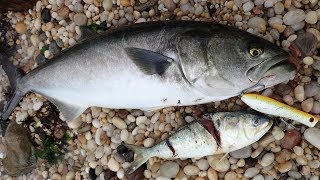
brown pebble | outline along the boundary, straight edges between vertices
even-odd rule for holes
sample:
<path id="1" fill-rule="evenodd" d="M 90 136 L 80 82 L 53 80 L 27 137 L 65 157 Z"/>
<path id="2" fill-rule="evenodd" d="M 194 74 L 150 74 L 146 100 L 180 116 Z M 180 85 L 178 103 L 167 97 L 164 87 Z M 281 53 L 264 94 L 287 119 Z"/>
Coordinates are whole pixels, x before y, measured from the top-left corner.
<path id="1" fill-rule="evenodd" d="M 208 179 L 211 180 L 218 180 L 218 175 L 217 171 L 212 168 L 211 167 L 208 171 Z"/>
<path id="2" fill-rule="evenodd" d="M 275 156 L 275 160 L 279 163 L 283 163 L 288 160 L 290 159 L 290 154 L 292 153 L 288 152 L 290 151 L 286 149 L 282 149 L 281 151 L 276 153 Z"/>
<path id="3" fill-rule="evenodd" d="M 318 41 L 317 40 L 316 36 L 314 34 L 307 32 L 306 33 L 298 34 L 298 36 L 296 40 L 294 42 L 299 49 L 301 54 L 302 58 L 313 55 L 313 54 L 316 50 Z"/>
<path id="4" fill-rule="evenodd" d="M 127 7 L 125 6 L 130 6 L 131 4 L 130 5 L 130 0 L 121 0 L 120 3 L 121 5 Z"/>
<path id="5" fill-rule="evenodd" d="M 16 23 L 15 29 L 17 32 L 17 33 L 21 34 L 25 33 L 27 28 L 26 27 L 25 23 L 22 21 L 20 21 Z"/>
<path id="6" fill-rule="evenodd" d="M 290 161 L 285 161 L 287 162 L 281 163 L 275 166 L 275 167 L 279 172 L 284 173 L 290 171 L 293 165 L 294 164 Z"/>
<path id="7" fill-rule="evenodd" d="M 126 174 L 126 178 L 130 180 L 140 180 L 144 178 L 144 177 L 143 173 L 147 166 L 148 165 L 144 164 L 141 166 L 136 170 L 132 173 L 130 174 Z"/>
<path id="8" fill-rule="evenodd" d="M 284 138 L 282 139 L 281 140 L 281 147 L 285 149 L 291 149 L 295 146 L 299 145 L 301 141 L 301 134 L 298 130 L 292 129 L 290 130 L 288 130 L 285 134 Z"/>

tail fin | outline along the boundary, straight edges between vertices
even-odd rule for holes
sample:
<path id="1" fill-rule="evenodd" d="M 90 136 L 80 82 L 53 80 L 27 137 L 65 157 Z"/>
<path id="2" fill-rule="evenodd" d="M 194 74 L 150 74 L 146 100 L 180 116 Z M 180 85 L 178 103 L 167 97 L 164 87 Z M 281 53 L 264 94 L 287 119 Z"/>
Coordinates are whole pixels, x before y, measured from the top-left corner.
<path id="1" fill-rule="evenodd" d="M 132 173 L 147 161 L 148 161 L 149 158 L 153 157 L 151 153 L 150 148 L 141 147 L 134 145 L 125 144 L 123 145 L 132 150 L 133 150 L 135 155 L 136 155 L 134 160 L 131 164 L 131 166 L 127 169 L 127 173 L 130 174 Z"/>
<path id="2" fill-rule="evenodd" d="M 17 87 L 17 82 L 21 79 L 22 75 L 22 73 L 9 61 L 9 57 L 5 54 L 0 53 L 0 62 L 2 66 L 3 69 L 7 75 L 11 85 L 9 93 L 7 97 L 8 102 L 7 103 L 4 107 L 2 117 L 1 115 L 2 122 L 1 120 L 1 125 L 2 133 L 4 133 L 7 126 L 7 121 L 11 113 L 20 101 L 24 95 L 24 93 L 18 90 Z"/>

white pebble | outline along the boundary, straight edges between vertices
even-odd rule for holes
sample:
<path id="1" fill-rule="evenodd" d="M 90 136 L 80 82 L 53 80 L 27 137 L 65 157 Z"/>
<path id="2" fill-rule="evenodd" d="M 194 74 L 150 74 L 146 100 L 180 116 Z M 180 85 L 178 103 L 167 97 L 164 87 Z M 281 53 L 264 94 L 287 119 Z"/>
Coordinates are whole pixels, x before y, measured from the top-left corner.
<path id="1" fill-rule="evenodd" d="M 196 163 L 198 167 L 201 171 L 205 171 L 209 168 L 209 164 L 207 160 L 205 159 L 201 159 L 196 162 Z"/>
<path id="2" fill-rule="evenodd" d="M 269 166 L 274 161 L 275 157 L 273 153 L 266 153 L 262 158 L 260 164 L 264 167 Z"/>
<path id="3" fill-rule="evenodd" d="M 303 59 L 303 63 L 307 65 L 312 65 L 314 62 L 313 58 L 308 56 L 304 58 Z"/>
<path id="4" fill-rule="evenodd" d="M 139 125 L 144 123 L 147 119 L 147 117 L 145 116 L 140 116 L 136 118 L 136 124 Z"/>
<path id="5" fill-rule="evenodd" d="M 305 12 L 303 10 L 299 9 L 289 10 L 283 17 L 283 20 L 286 25 L 293 25 L 298 23 L 304 20 L 305 20 L 306 16 Z"/>
<path id="6" fill-rule="evenodd" d="M 199 172 L 200 171 L 198 167 L 196 166 L 190 165 L 186 165 L 183 170 L 184 170 L 184 172 L 185 174 L 190 176 L 197 175 Z"/>
<path id="7" fill-rule="evenodd" d="M 276 140 L 281 140 L 284 136 L 285 134 L 279 127 L 275 126 L 272 131 L 272 134 Z"/>
<path id="8" fill-rule="evenodd" d="M 126 141 L 128 139 L 129 135 L 129 133 L 127 129 L 122 129 L 120 135 L 120 136 L 121 141 Z"/>
<path id="9" fill-rule="evenodd" d="M 95 119 L 92 121 L 92 125 L 96 128 L 100 128 L 101 126 L 101 124 L 99 120 L 97 119 Z"/>
<path id="10" fill-rule="evenodd" d="M 113 158 L 109 158 L 111 159 L 109 160 L 107 166 L 108 164 L 108 168 L 112 171 L 117 172 L 118 171 L 120 167 L 118 162 Z"/>
<path id="11" fill-rule="evenodd" d="M 250 167 L 252 168 L 249 168 L 245 171 L 244 176 L 247 178 L 251 178 L 255 176 L 259 173 L 259 169 L 255 167 Z"/>
<path id="12" fill-rule="evenodd" d="M 305 21 L 309 24 L 316 24 L 318 20 L 318 19 L 316 11 L 309 11 L 306 15 Z"/>
<path id="13" fill-rule="evenodd" d="M 96 159 L 98 159 L 102 158 L 102 157 L 104 154 L 104 147 L 102 146 L 98 146 L 95 151 L 95 155 Z"/>
<path id="14" fill-rule="evenodd" d="M 165 177 L 172 178 L 176 177 L 176 176 L 179 171 L 179 164 L 173 161 L 165 161 L 164 163 L 160 165 L 160 175 Z"/>
<path id="15" fill-rule="evenodd" d="M 113 117 L 112 120 L 113 125 L 117 127 L 119 129 L 126 129 L 127 127 L 126 123 L 120 118 L 118 117 Z"/>
<path id="16" fill-rule="evenodd" d="M 298 101 L 302 102 L 305 98 L 305 96 L 304 87 L 300 85 L 299 85 L 295 87 L 294 92 L 295 97 Z"/>
<path id="17" fill-rule="evenodd" d="M 144 147 L 152 147 L 154 145 L 155 141 L 153 138 L 148 138 L 143 141 Z"/>
<path id="18" fill-rule="evenodd" d="M 246 12 L 248 12 L 252 10 L 254 6 L 254 5 L 252 1 L 249 1 L 244 4 L 243 5 L 243 10 Z"/>
<path id="19" fill-rule="evenodd" d="M 36 111 L 37 111 L 42 107 L 43 103 L 42 101 L 38 101 L 34 104 L 33 105 L 33 110 Z"/>
<path id="20" fill-rule="evenodd" d="M 320 150 L 320 129 L 316 128 L 309 128 L 304 132 L 304 136 L 307 141 L 314 146 Z"/>

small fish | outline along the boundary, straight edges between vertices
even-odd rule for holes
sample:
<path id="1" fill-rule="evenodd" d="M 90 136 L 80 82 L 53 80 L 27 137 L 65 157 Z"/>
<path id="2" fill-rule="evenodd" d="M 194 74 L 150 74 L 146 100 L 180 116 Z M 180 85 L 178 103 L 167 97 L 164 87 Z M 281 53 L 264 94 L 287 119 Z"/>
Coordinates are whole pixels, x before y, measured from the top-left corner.
<path id="1" fill-rule="evenodd" d="M 30 91 L 43 95 L 59 109 L 62 120 L 70 121 L 78 117 L 88 108 L 94 106 L 115 109 L 130 109 L 153 110 L 173 106 L 184 106 L 202 104 L 222 100 L 239 95 L 245 90 L 260 90 L 278 84 L 294 77 L 296 72 L 294 66 L 286 61 L 290 57 L 288 53 L 275 45 L 261 38 L 236 28 L 215 23 L 187 21 L 167 21 L 163 22 L 150 22 L 121 27 L 90 38 L 62 52 L 51 60 L 22 76 L 17 73 L 15 77 L 8 77 L 11 81 L 13 96 L 6 106 L 2 115 L 2 119 L 8 119 L 11 113 L 24 95 Z M 0 62 L 5 65 L 9 58 L 0 55 Z M 13 71 L 5 70 L 9 74 Z"/>
<path id="2" fill-rule="evenodd" d="M 319 121 L 319 117 L 316 116 L 294 108 L 271 98 L 257 94 L 244 94 L 241 96 L 241 100 L 253 109 L 262 113 L 268 114 L 271 115 L 278 116 L 294 120 L 310 127 L 314 127 L 317 123 Z"/>
<path id="3" fill-rule="evenodd" d="M 233 112 L 218 112 L 213 114 L 209 114 L 186 125 L 181 128 L 169 137 L 150 148 L 146 148 L 127 144 L 123 145 L 132 150 L 133 150 L 136 156 L 130 167 L 127 170 L 129 174 L 137 169 L 151 157 L 157 157 L 165 159 L 188 158 L 200 158 L 208 155 L 228 153 L 245 147 L 259 140 L 271 127 L 273 123 L 271 118 L 257 112 L 252 112 L 237 111 Z"/>

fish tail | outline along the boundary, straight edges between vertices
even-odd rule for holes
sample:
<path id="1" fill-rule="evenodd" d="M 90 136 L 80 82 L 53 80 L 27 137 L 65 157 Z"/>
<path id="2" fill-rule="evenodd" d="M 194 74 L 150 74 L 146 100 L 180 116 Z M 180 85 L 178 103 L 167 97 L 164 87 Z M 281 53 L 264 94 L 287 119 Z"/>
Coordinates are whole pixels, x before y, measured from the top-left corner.
<path id="1" fill-rule="evenodd" d="M 134 151 L 135 156 L 134 160 L 131 164 L 131 166 L 127 169 L 127 173 L 130 174 L 134 172 L 136 170 L 147 161 L 148 161 L 148 159 L 152 157 L 152 153 L 151 155 L 150 151 L 151 153 L 150 148 L 147 148 L 134 145 L 124 144 L 126 147 Z"/>
<path id="2" fill-rule="evenodd" d="M 11 63 L 7 54 L 1 52 L 0 55 L 0 63 L 9 80 L 11 86 L 9 92 L 6 94 L 7 104 L 4 106 L 2 115 L 1 116 L 1 125 L 2 133 L 5 133 L 6 128 L 8 124 L 8 119 L 11 113 L 20 101 L 24 95 L 24 93 L 17 88 L 18 83 L 20 80 L 22 76 L 22 72 Z"/>

